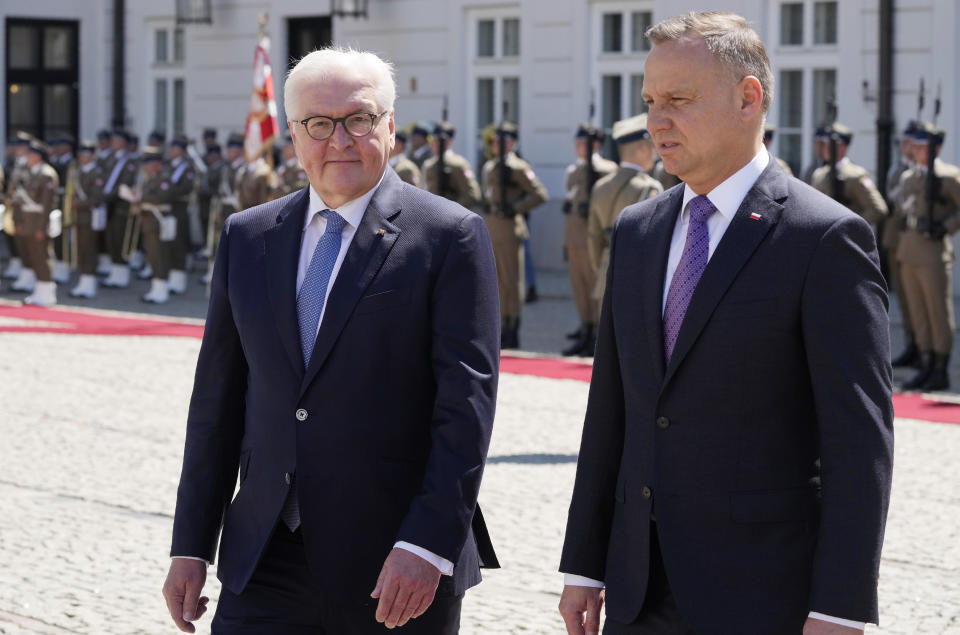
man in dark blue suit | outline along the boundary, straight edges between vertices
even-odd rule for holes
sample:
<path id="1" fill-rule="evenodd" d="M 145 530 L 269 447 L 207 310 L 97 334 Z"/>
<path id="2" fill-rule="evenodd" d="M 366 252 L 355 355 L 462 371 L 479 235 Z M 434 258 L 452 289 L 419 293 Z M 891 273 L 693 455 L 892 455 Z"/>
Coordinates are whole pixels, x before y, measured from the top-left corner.
<path id="1" fill-rule="evenodd" d="M 207 602 L 200 593 L 220 535 L 219 577 L 223 587 L 212 627 L 214 633 L 375 633 L 399 626 L 404 633 L 443 634 L 458 632 L 462 594 L 480 580 L 479 567 L 497 565 L 476 500 L 493 423 L 499 359 L 499 316 L 495 263 L 483 220 L 456 204 L 405 184 L 387 166 L 394 139 L 394 83 L 392 67 L 371 53 L 330 49 L 309 54 L 289 73 L 284 102 L 295 147 L 311 187 L 230 217 L 223 230 L 211 287 L 211 298 L 190 408 L 173 532 L 172 562 L 163 593 L 172 617 L 180 629 L 191 633 Z"/>
<path id="2" fill-rule="evenodd" d="M 862 219 L 784 172 L 763 148 L 763 121 L 772 99 L 773 79 L 763 42 L 739 15 L 708 12 L 668 19 L 647 32 L 654 46 L 646 61 L 643 95 L 649 107 L 648 128 L 667 169 L 686 183 L 623 211 L 614 232 L 592 381 L 561 563 L 566 582 L 559 608 L 569 633 L 599 632 L 601 604 L 606 603 L 605 634 L 854 633 L 878 619 L 877 579 L 891 477 L 893 444 L 887 301 L 872 230 Z"/>

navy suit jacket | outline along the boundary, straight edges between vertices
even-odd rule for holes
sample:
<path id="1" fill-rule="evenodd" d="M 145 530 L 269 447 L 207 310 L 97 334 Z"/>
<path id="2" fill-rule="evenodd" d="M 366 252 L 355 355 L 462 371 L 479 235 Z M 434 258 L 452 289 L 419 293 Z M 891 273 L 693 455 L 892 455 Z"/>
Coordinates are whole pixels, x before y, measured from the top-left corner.
<path id="1" fill-rule="evenodd" d="M 329 296 L 308 369 L 303 367 L 295 300 L 298 261 L 309 188 L 231 216 L 225 224 L 214 270 L 209 308 L 188 417 L 183 466 L 174 522 L 172 556 L 199 556 L 212 561 L 221 529 L 218 577 L 234 593 L 242 592 L 275 527 L 288 490 L 286 475 L 295 473 L 307 559 L 319 583 L 336 597 L 367 602 L 384 560 L 395 542 L 403 539 L 456 563 L 453 577 L 443 576 L 438 593 L 459 594 L 479 581 L 479 563 L 497 564 L 476 501 L 493 422 L 499 359 L 499 314 L 496 272 L 490 240 L 481 218 L 452 202 L 407 185 L 389 169 L 363 216 Z"/>
<path id="2" fill-rule="evenodd" d="M 698 633 L 799 633 L 809 610 L 868 623 L 877 620 L 877 578 L 891 478 L 893 438 L 887 300 L 873 234 L 864 220 L 781 170 L 773 159 L 746 197 L 708 263 L 690 303 L 670 363 L 665 364 L 661 310 L 669 246 L 683 198 L 683 185 L 625 210 L 616 224 L 584 429 L 560 570 L 605 581 L 607 615 L 631 623 L 641 610 L 647 586 L 650 529 L 656 527 L 670 584 L 679 606 Z"/>

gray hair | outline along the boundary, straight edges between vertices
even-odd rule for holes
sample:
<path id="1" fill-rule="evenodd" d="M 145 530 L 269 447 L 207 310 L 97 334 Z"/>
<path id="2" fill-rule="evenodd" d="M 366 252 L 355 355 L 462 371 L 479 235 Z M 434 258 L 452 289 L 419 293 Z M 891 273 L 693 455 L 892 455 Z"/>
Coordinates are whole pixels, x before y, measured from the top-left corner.
<path id="1" fill-rule="evenodd" d="M 772 101 L 774 92 L 774 78 L 768 56 L 761 38 L 741 15 L 726 12 L 708 11 L 704 12 L 691 12 L 664 20 L 647 30 L 646 36 L 655 45 L 689 36 L 698 36 L 703 38 L 709 51 L 724 66 L 733 72 L 738 81 L 749 75 L 755 76 L 759 81 L 763 92 L 761 107 L 765 115 Z"/>
<path id="2" fill-rule="evenodd" d="M 290 118 L 290 108 L 303 82 L 322 82 L 333 73 L 344 70 L 359 71 L 367 78 L 374 94 L 374 98 L 379 110 L 393 111 L 396 95 L 396 87 L 393 64 L 371 52 L 339 47 L 327 47 L 310 53 L 301 58 L 287 75 L 284 86 L 284 108 Z M 299 117 L 302 113 L 293 115 Z"/>

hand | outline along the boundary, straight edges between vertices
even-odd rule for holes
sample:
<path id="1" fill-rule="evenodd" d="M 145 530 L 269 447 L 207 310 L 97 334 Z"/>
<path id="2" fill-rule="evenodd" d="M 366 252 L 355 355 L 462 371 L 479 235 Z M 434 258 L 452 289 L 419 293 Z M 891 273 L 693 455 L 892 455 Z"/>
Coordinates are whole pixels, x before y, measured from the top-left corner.
<path id="1" fill-rule="evenodd" d="M 195 626 L 189 622 L 198 620 L 206 611 L 208 599 L 199 595 L 205 582 L 207 563 L 202 561 L 185 558 L 173 558 L 162 591 L 170 614 L 177 627 L 182 631 L 190 633 L 195 632 Z"/>
<path id="2" fill-rule="evenodd" d="M 384 563 L 371 597 L 379 600 L 376 612 L 376 620 L 390 629 L 399 626 L 403 626 L 411 619 L 417 618 L 427 610 L 432 602 L 439 583 L 441 573 L 436 567 L 416 554 L 400 548 L 393 548 Z"/>
<path id="3" fill-rule="evenodd" d="M 604 589 L 591 587 L 566 585 L 562 593 L 558 609 L 564 620 L 568 635 L 597 635 L 600 631 L 600 614 L 604 601 Z"/>
<path id="4" fill-rule="evenodd" d="M 805 623 L 802 631 L 803 635 L 861 635 L 864 631 L 860 629 L 833 623 L 814 618 L 808 618 Z"/>

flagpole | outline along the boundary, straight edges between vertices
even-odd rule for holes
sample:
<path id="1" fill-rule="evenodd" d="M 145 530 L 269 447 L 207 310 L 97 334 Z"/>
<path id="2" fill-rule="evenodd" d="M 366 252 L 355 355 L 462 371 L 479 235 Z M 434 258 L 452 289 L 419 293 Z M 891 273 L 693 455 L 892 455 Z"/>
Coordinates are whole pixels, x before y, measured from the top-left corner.
<path id="1" fill-rule="evenodd" d="M 263 42 L 266 35 L 266 27 L 269 21 L 269 12 L 263 12 L 258 15 L 258 45 Z M 264 153 L 272 174 L 274 172 L 275 168 L 272 149 L 273 149 L 274 138 L 272 136 L 267 143 L 265 143 L 262 149 L 262 156 Z"/>

